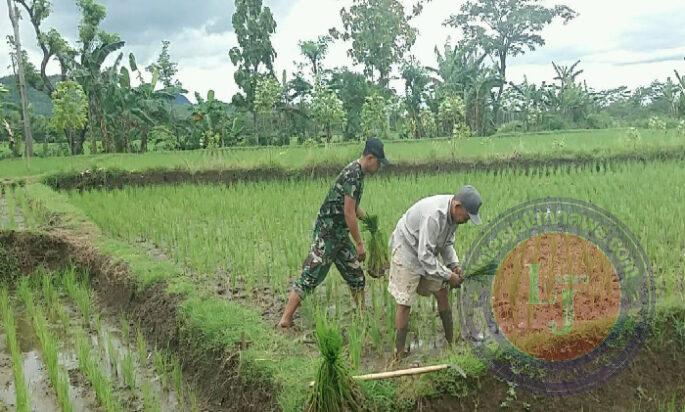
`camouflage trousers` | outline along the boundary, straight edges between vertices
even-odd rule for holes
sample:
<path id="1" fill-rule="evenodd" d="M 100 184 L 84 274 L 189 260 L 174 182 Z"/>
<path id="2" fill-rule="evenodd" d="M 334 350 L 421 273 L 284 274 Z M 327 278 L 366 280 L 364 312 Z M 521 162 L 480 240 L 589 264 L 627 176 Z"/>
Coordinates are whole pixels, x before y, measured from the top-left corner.
<path id="1" fill-rule="evenodd" d="M 334 264 L 352 291 L 363 290 L 365 286 L 365 280 L 363 270 L 357 256 L 356 250 L 349 236 L 348 228 L 341 228 L 330 221 L 317 221 L 314 229 L 313 238 L 309 253 L 304 262 L 300 278 L 293 283 L 293 290 L 303 298 L 316 288 L 326 277 L 332 264 Z"/>

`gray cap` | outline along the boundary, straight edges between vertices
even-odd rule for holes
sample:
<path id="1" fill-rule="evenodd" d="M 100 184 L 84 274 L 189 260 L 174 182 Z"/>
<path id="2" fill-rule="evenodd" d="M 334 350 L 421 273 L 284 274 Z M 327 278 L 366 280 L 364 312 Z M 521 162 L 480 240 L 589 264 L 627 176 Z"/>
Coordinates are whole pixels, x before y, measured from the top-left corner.
<path id="1" fill-rule="evenodd" d="M 471 222 L 477 225 L 481 225 L 481 220 L 478 214 L 480 207 L 482 203 L 481 197 L 478 191 L 472 186 L 466 185 L 459 190 L 455 197 L 467 211 L 470 217 Z"/>

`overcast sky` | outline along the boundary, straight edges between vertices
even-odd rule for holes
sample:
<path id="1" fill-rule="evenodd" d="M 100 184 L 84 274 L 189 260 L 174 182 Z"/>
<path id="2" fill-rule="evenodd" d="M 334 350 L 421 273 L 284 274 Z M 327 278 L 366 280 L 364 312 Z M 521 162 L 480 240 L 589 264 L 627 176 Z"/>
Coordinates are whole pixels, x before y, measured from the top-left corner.
<path id="1" fill-rule="evenodd" d="M 675 68 L 685 73 L 685 2 L 681 0 L 569 0 L 563 3 L 579 12 L 580 16 L 566 25 L 556 21 L 542 33 L 548 44 L 537 50 L 511 60 L 508 76 L 511 81 L 522 81 L 524 74 L 534 82 L 551 81 L 553 74 L 551 61 L 568 65 L 580 59 L 583 77 L 594 88 L 607 88 L 627 85 L 632 88 L 671 76 Z M 232 0 L 101 0 L 108 12 L 103 28 L 118 33 L 127 43 L 124 53 L 134 52 L 140 64 L 152 62 L 160 51 L 162 39 L 170 40 L 172 58 L 179 63 L 179 78 L 191 96 L 195 90 L 204 95 L 210 89 L 214 89 L 218 97 L 227 101 L 238 90 L 232 78 L 234 69 L 228 57 L 228 50 L 237 43 L 230 24 L 234 6 Z M 277 74 L 284 69 L 290 74 L 295 68 L 293 61 L 301 61 L 297 44 L 300 39 L 313 39 L 340 24 L 339 10 L 352 0 L 265 0 L 265 5 L 272 7 L 278 26 L 273 42 L 278 55 L 276 62 Z M 427 66 L 435 63 L 434 47 L 441 47 L 450 36 L 455 42 L 460 36 L 458 30 L 442 26 L 442 22 L 451 14 L 457 12 L 462 0 L 433 0 L 413 23 L 419 30 L 418 40 L 411 51 Z M 73 45 L 80 17 L 73 0 L 53 0 L 54 12 L 45 24 L 45 31 L 51 27 L 58 29 Z M 11 31 L 6 1 L 0 1 L 0 75 L 8 74 L 9 58 L 5 38 Z M 41 57 L 30 23 L 24 19 L 21 30 L 22 42 L 36 66 Z M 325 62 L 325 67 L 352 66 L 346 54 L 348 45 L 340 42 L 333 45 Z M 48 71 L 57 72 L 57 66 L 53 63 Z M 402 0 L 406 4 L 412 4 L 412 0 Z M 393 86 L 402 87 L 396 80 Z"/>

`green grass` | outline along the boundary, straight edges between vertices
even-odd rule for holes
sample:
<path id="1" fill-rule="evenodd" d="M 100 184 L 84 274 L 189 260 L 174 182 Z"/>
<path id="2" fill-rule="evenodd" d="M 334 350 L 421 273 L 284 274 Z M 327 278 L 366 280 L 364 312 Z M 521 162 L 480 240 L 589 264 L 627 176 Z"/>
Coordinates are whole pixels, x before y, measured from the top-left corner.
<path id="1" fill-rule="evenodd" d="M 269 285 L 279 293 L 285 293 L 289 281 L 298 275 L 311 240 L 311 231 L 319 205 L 331 183 L 328 179 L 302 182 L 238 183 L 228 187 L 190 185 L 136 188 L 101 192 L 69 193 L 72 204 L 79 205 L 98 226 L 114 237 L 132 244 L 142 239 L 158 247 L 177 264 L 192 269 L 201 278 L 211 279 L 213 274 L 226 272 L 243 277 L 248 287 Z M 420 198 L 434 194 L 455 192 L 462 184 L 473 184 L 480 190 L 484 200 L 482 215 L 487 221 L 506 209 L 526 200 L 549 196 L 568 196 L 591 202 L 609 210 L 626 223 L 641 241 L 657 271 L 659 293 L 664 294 L 676 293 L 683 297 L 685 292 L 676 275 L 684 264 L 677 251 L 683 249 L 683 239 L 678 235 L 685 230 L 685 188 L 681 183 L 685 178 L 685 172 L 680 162 L 621 162 L 595 166 L 547 168 L 527 176 L 516 169 L 496 174 L 483 172 L 443 174 L 417 177 L 368 178 L 361 207 L 380 216 L 381 230 L 391 234 L 395 224 L 407 208 Z M 457 254 L 462 257 L 479 231 L 473 225 L 466 225 L 458 230 L 456 242 Z M 640 199 L 660 199 L 648 208 Z M 331 275 L 327 281 L 339 284 L 338 275 Z M 640 196 L 632 195 L 635 187 L 640 187 Z"/>
<path id="2" fill-rule="evenodd" d="M 0 160 L 0 177 L 20 177 L 44 175 L 53 173 L 92 170 L 99 168 L 114 168 L 135 171 L 157 168 L 175 168 L 194 170 L 270 167 L 281 167 L 287 169 L 299 169 L 318 164 L 345 164 L 359 155 L 363 147 L 361 143 L 350 143 L 325 147 L 296 146 L 257 148 L 232 148 L 216 150 L 136 154 L 105 154 L 86 156 L 35 158 L 28 163 L 23 159 Z M 628 139 L 626 129 L 610 129 L 606 130 L 587 130 L 565 131 L 531 134 L 497 136 L 487 139 L 474 138 L 453 143 L 450 139 L 434 139 L 398 141 L 387 141 L 386 153 L 390 159 L 396 162 L 422 162 L 434 160 L 471 160 L 492 158 L 500 156 L 542 154 L 556 154 L 568 156 L 593 154 L 631 152 L 637 149 L 642 151 L 652 148 L 682 148 L 684 141 L 675 131 L 664 132 L 649 130 L 641 130 L 642 139 L 636 146 Z M 560 149 L 554 140 L 565 139 L 568 144 Z"/>
<path id="3" fill-rule="evenodd" d="M 311 240 L 311 229 L 320 203 L 331 183 L 328 179 L 309 181 L 238 183 L 228 187 L 190 185 L 137 188 L 100 192 L 70 193 L 72 205 L 78 205 L 109 235 L 133 245 L 143 239 L 159 248 L 178 265 L 187 267 L 195 273 L 194 282 L 207 289 L 217 282 L 233 281 L 241 275 L 247 288 L 259 288 L 261 294 L 269 296 L 262 288 L 268 285 L 274 296 L 285 296 L 290 280 L 297 277 Z M 608 209 L 624 222 L 640 240 L 655 269 L 658 300 L 670 298 L 685 305 L 685 287 L 679 275 L 685 267 L 682 257 L 685 242 L 680 234 L 685 232 L 685 187 L 678 182 L 685 181 L 685 171 L 679 161 L 657 162 L 614 162 L 605 164 L 541 169 L 527 175 L 521 171 L 454 173 L 414 177 L 376 177 L 367 179 L 362 206 L 367 212 L 377 214 L 383 231 L 391 234 L 394 225 L 409 206 L 422 197 L 442 193 L 453 193 L 463 184 L 474 184 L 485 199 L 480 213 L 486 222 L 508 208 L 527 200 L 549 196 L 575 197 Z M 332 269 L 328 277 L 315 294 L 305 302 L 302 312 L 305 328 L 312 329 L 314 322 L 313 315 L 318 307 L 332 308 L 335 317 L 343 322 L 352 342 L 347 348 L 355 367 L 365 370 L 364 357 L 384 358 L 390 350 L 394 332 L 393 322 L 394 303 L 386 291 L 387 280 L 367 279 L 367 292 L 372 298 L 366 321 L 359 330 L 359 322 L 350 322 L 353 307 L 347 289 L 336 269 Z M 211 339 L 217 342 L 240 342 L 242 330 L 254 342 L 270 339 L 261 331 L 251 331 L 251 324 L 261 322 L 251 311 L 250 322 L 242 322 L 222 312 L 233 310 L 229 303 L 211 304 L 198 300 L 185 304 L 183 313 L 203 314 L 192 321 L 203 326 L 199 335 L 204 337 L 217 316 L 227 329 Z M 412 313 L 410 340 L 442 341 L 442 328 L 435 316 L 436 311 L 432 299 L 420 299 Z M 458 228 L 456 242 L 457 254 L 463 257 L 478 233 L 478 227 L 468 225 Z M 643 199 L 660 199 L 646 205 Z M 640 188 L 640 196 L 634 196 L 635 188 Z"/>
<path id="4" fill-rule="evenodd" d="M 153 259 L 140 248 L 102 234 L 80 209 L 70 204 L 68 196 L 55 192 L 42 184 L 31 184 L 26 187 L 30 208 L 28 212 L 34 215 L 37 222 L 44 224 L 49 221 L 61 228 L 80 234 L 89 233 L 95 246 L 105 254 L 128 263 L 133 276 L 132 280 L 141 291 L 154 284 L 164 282 L 167 286 L 167 293 L 173 294 L 181 301 L 177 313 L 169 313 L 168 316 L 175 316 L 185 340 L 192 342 L 197 351 L 197 356 L 201 357 L 214 350 L 233 348 L 245 338 L 254 344 L 240 353 L 240 364 L 241 378 L 261 384 L 268 382 L 270 388 L 277 387 L 277 401 L 283 410 L 295 410 L 306 399 L 307 393 L 304 382 L 313 378 L 315 371 L 315 359 L 299 344 L 279 334 L 269 325 L 265 325 L 256 311 L 235 302 L 228 302 L 209 293 L 206 285 L 191 277 L 187 276 L 181 268 L 169 261 Z"/>
<path id="5" fill-rule="evenodd" d="M 30 402 L 25 377 L 23 371 L 23 358 L 17 338 L 17 330 L 13 307 L 8 294 L 6 287 L 2 286 L 0 289 L 0 309 L 3 319 L 3 327 L 6 337 L 6 342 L 9 349 L 12 361 L 12 367 L 14 382 L 16 400 L 15 404 L 18 412 L 30 412 Z"/>
<path id="6" fill-rule="evenodd" d="M 192 340 L 200 353 L 212 348 L 232 348 L 246 339 L 252 344 L 241 352 L 240 373 L 245 379 L 273 383 L 278 389 L 280 406 L 287 411 L 302 405 L 307 393 L 302 383 L 315 375 L 315 361 L 300 345 L 275 333 L 263 323 L 258 312 L 238 303 L 212 297 L 209 281 L 219 268 L 243 276 L 248 287 L 270 285 L 276 293 L 284 294 L 289 280 L 296 276 L 309 245 L 311 227 L 320 202 L 331 183 L 328 179 L 312 181 L 268 183 L 238 183 L 229 188 L 206 186 L 153 187 L 104 192 L 57 194 L 41 185 L 30 185 L 26 191 L 41 204 L 31 206 L 40 222 L 58 212 L 60 225 L 78 227 L 92 219 L 105 233 L 97 231 L 96 246 L 105 252 L 129 262 L 141 289 L 159 281 L 167 281 L 170 292 L 178 292 L 183 297 L 178 316 L 185 337 Z M 676 161 L 641 163 L 625 162 L 583 167 L 544 168 L 527 176 L 518 171 L 499 173 L 458 173 L 416 177 L 372 178 L 368 180 L 362 205 L 367 210 L 378 214 L 384 230 L 390 233 L 395 223 L 408 206 L 421 197 L 437 193 L 453 193 L 461 184 L 470 183 L 479 188 L 485 200 L 482 213 L 486 220 L 507 208 L 526 200 L 549 195 L 563 195 L 591 201 L 610 210 L 625 222 L 640 239 L 656 269 L 658 297 L 682 306 L 685 292 L 678 276 L 685 264 L 678 253 L 684 249 L 680 235 L 685 229 L 684 188 L 678 183 L 684 179 L 682 166 Z M 347 292 L 333 270 L 317 295 L 303 307 L 302 313 L 313 313 L 314 306 L 331 302 L 336 309 L 350 307 Z M 387 299 L 383 283 L 369 280 L 369 293 L 375 293 L 375 308 L 382 313 L 394 303 Z M 461 257 L 478 232 L 473 226 L 465 226 L 457 232 L 457 251 Z M 152 259 L 136 242 L 141 238 L 156 244 L 173 262 Z M 390 316 L 384 316 L 380 342 L 390 342 L 387 331 L 393 330 Z M 434 307 L 422 299 L 418 315 L 434 318 Z M 472 355 L 466 354 L 459 362 L 478 362 Z M 435 335 L 436 325 L 418 333 Z M 370 391 L 389 392 L 388 387 L 372 387 Z M 661 200 L 645 207 L 644 198 Z M 195 272 L 193 276 L 183 273 L 183 265 Z M 379 341 L 372 328 L 368 339 Z M 642 196 L 632 196 L 638 186 Z M 425 386 L 422 393 L 431 393 Z"/>

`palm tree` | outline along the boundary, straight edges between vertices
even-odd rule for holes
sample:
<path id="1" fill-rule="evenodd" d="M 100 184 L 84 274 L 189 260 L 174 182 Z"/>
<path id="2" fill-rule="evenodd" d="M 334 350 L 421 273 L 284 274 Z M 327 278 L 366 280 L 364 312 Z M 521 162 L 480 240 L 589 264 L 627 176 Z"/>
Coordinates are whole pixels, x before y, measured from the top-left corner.
<path id="1" fill-rule="evenodd" d="M 557 75 L 554 79 L 560 81 L 560 85 L 562 89 L 575 84 L 578 76 L 584 72 L 584 70 L 576 70 L 577 66 L 582 62 L 578 59 L 573 65 L 569 66 L 558 65 L 554 62 L 552 62 L 555 71 Z"/>

